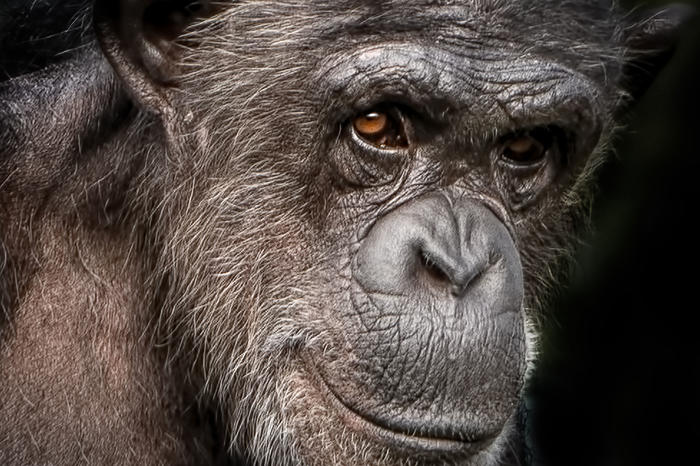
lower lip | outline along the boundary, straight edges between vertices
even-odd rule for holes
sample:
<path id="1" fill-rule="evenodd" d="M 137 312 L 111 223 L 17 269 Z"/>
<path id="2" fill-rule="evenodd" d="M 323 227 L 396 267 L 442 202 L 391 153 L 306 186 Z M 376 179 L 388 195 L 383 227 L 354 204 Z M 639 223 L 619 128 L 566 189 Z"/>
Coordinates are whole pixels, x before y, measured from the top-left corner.
<path id="1" fill-rule="evenodd" d="M 376 424 L 360 415 L 345 405 L 329 387 L 317 370 L 310 356 L 304 358 L 307 371 L 311 377 L 312 382 L 325 399 L 334 409 L 345 425 L 357 432 L 363 434 L 376 443 L 383 444 L 413 457 L 419 456 L 445 458 L 445 457 L 456 458 L 473 456 L 486 448 L 493 442 L 493 438 L 475 442 L 466 442 L 457 440 L 416 436 L 398 432 Z"/>

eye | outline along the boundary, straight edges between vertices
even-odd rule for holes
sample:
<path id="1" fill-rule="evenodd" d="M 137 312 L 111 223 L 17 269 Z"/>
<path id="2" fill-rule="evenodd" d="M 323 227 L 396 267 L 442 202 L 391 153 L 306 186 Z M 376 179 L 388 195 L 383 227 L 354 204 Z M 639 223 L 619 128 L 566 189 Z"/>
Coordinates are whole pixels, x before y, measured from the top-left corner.
<path id="1" fill-rule="evenodd" d="M 544 160 L 554 141 L 553 131 L 549 128 L 536 128 L 531 130 L 516 133 L 506 137 L 503 141 L 502 157 L 506 162 L 517 165 L 534 165 L 543 160 Z"/>
<path id="2" fill-rule="evenodd" d="M 408 147 L 408 144 L 404 124 L 401 116 L 397 109 L 391 109 L 377 108 L 363 113 L 355 117 L 352 122 L 352 127 L 356 135 L 363 141 L 381 149 L 390 150 L 395 150 Z"/>

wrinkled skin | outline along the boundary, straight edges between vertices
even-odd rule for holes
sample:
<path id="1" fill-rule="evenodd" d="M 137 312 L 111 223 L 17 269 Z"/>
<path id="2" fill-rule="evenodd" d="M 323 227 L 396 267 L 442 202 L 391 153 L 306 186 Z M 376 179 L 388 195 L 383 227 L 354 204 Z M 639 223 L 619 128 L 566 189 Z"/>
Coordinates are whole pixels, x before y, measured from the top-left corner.
<path id="1" fill-rule="evenodd" d="M 223 4 L 125 1 L 54 5 L 42 1 L 37 8 L 59 8 L 55 18 L 70 18 L 73 29 L 47 24 L 64 32 L 24 63 L 18 44 L 28 28 L 11 30 L 2 37 L 7 75 L 0 88 L 0 464 L 209 464 L 517 464 L 520 448 L 518 405 L 534 353 L 534 321 L 554 268 L 569 249 L 588 202 L 592 172 L 602 158 L 620 112 L 645 86 L 662 60 L 685 13 L 676 9 L 636 23 L 604 2 L 518 1 L 243 1 Z M 0 13 L 31 9 L 15 0 Z"/>

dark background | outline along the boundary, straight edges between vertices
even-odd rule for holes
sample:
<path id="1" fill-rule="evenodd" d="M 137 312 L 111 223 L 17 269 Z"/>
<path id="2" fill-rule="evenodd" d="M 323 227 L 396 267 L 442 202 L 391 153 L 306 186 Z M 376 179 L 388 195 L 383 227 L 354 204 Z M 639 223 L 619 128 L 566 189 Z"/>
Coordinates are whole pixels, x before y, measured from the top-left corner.
<path id="1" fill-rule="evenodd" d="M 596 230 L 578 255 L 578 266 L 568 288 L 552 305 L 541 342 L 541 356 L 530 390 L 528 405 L 530 413 L 529 438 L 537 466 L 620 465 L 700 465 L 700 240 L 700 207 L 700 18 L 695 18 L 684 28 L 678 48 L 672 60 L 633 111 L 628 128 L 616 144 L 617 155 L 600 173 L 601 192 L 593 212 Z M 700 0 L 684 1 L 700 10 Z M 643 2 L 625 1 L 626 6 L 633 7 Z M 645 2 L 657 7 L 668 2 Z"/>

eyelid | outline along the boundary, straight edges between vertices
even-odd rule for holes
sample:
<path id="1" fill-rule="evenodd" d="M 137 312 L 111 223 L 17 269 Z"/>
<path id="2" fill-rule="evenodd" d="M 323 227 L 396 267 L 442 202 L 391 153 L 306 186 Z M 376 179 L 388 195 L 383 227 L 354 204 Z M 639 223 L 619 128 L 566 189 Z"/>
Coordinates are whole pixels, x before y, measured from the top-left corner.
<path id="1" fill-rule="evenodd" d="M 543 125 L 514 131 L 500 138 L 497 146 L 499 163 L 505 165 L 511 170 L 524 174 L 531 170 L 537 170 L 547 164 L 554 162 L 560 164 L 566 164 L 571 146 L 571 132 L 557 125 Z M 530 137 L 542 148 L 542 152 L 541 156 L 535 159 L 522 161 L 509 157 L 505 155 L 509 142 L 523 137 Z"/>
<path id="2" fill-rule="evenodd" d="M 405 147 L 393 148 L 383 148 L 373 144 L 371 142 L 367 141 L 360 136 L 354 129 L 352 123 L 347 125 L 353 143 L 361 149 L 367 151 L 377 154 L 389 154 L 393 155 L 406 149 Z"/>
<path id="3" fill-rule="evenodd" d="M 400 107 L 402 106 L 389 102 L 385 102 L 366 110 L 359 112 L 349 119 L 345 124 L 349 129 L 353 141 L 362 148 L 387 153 L 392 153 L 404 151 L 410 148 L 414 141 L 414 136 L 412 131 L 411 120 Z M 358 132 L 355 122 L 357 118 L 374 112 L 381 113 L 386 115 L 390 123 L 398 133 L 397 145 L 384 147 L 373 143 L 370 137 L 364 137 Z"/>

